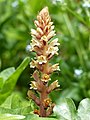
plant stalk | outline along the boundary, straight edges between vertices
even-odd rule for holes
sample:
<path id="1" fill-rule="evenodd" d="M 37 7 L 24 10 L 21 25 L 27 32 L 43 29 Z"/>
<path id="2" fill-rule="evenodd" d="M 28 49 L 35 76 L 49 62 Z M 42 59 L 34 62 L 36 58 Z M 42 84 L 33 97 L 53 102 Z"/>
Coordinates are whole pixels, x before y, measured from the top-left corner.
<path id="1" fill-rule="evenodd" d="M 48 95 L 46 92 L 46 87 L 45 85 L 41 93 L 40 100 L 40 116 L 42 117 L 46 117 L 46 112 L 44 104 L 44 100 L 47 99 Z"/>

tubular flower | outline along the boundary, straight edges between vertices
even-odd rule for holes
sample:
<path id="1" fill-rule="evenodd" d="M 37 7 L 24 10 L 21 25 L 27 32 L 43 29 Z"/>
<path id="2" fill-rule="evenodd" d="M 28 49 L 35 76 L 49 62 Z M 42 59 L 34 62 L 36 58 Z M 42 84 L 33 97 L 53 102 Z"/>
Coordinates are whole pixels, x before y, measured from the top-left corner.
<path id="1" fill-rule="evenodd" d="M 58 43 L 58 38 L 54 39 L 49 45 L 50 46 L 52 46 L 52 47 L 60 45 L 60 43 Z"/>
<path id="2" fill-rule="evenodd" d="M 52 103 L 51 99 L 50 98 L 46 98 L 48 99 L 45 99 L 43 103 L 45 107 L 47 107 L 51 105 Z"/>
<path id="3" fill-rule="evenodd" d="M 28 93 L 28 97 L 34 101 L 39 107 L 39 108 L 40 109 L 33 112 L 37 114 L 41 117 L 46 117 L 52 114 L 53 108 L 55 105 L 56 104 L 52 103 L 51 99 L 50 99 L 48 94 L 54 90 L 55 89 L 59 87 L 61 85 L 59 85 L 57 80 L 52 83 L 49 86 L 48 84 L 51 79 L 50 77 L 51 73 L 57 70 L 61 70 L 59 68 L 59 63 L 52 65 L 49 63 L 50 59 L 54 56 L 54 54 L 58 55 L 58 45 L 60 45 L 60 43 L 58 43 L 58 38 L 52 39 L 52 40 L 50 39 L 56 35 L 54 28 L 53 22 L 52 22 L 48 11 L 48 7 L 46 7 L 42 9 L 37 16 L 37 20 L 34 21 L 34 23 L 36 27 L 36 29 L 31 29 L 31 33 L 32 39 L 30 44 L 31 46 L 31 51 L 34 51 L 36 54 L 36 59 L 31 61 L 30 63 L 30 67 L 33 68 L 35 68 L 35 70 L 32 76 L 34 79 L 34 81 L 31 81 L 30 88 L 30 89 L 34 89 L 36 91 L 40 94 L 40 98 L 36 98 L 38 97 L 32 92 L 31 91 L 33 90 L 29 90 Z"/>
<path id="4" fill-rule="evenodd" d="M 31 45 L 33 49 L 35 46 L 41 47 L 43 45 L 40 43 L 41 42 L 36 39 L 32 39 L 31 41 L 32 41 Z"/>
<path id="5" fill-rule="evenodd" d="M 33 60 L 30 62 L 30 67 L 33 68 L 35 68 L 37 64 L 37 61 Z"/>
<path id="6" fill-rule="evenodd" d="M 51 80 L 50 76 L 47 74 L 43 74 L 42 78 L 40 79 L 44 82 L 49 82 L 47 81 Z"/>
<path id="7" fill-rule="evenodd" d="M 58 84 L 58 80 L 57 80 L 52 83 L 50 85 L 47 90 L 47 93 L 49 93 L 55 89 L 61 86 Z"/>
<path id="8" fill-rule="evenodd" d="M 35 89 L 36 90 L 37 89 L 37 85 L 35 81 L 31 81 L 30 87 L 31 85 L 30 89 Z"/>
<path id="9" fill-rule="evenodd" d="M 45 35 L 41 37 L 41 41 L 42 40 L 46 42 L 48 41 L 47 37 Z"/>
<path id="10" fill-rule="evenodd" d="M 42 55 L 37 57 L 37 62 L 40 64 L 46 63 L 47 62 L 46 58 L 47 57 Z"/>
<path id="11" fill-rule="evenodd" d="M 59 64 L 59 63 L 52 65 L 50 69 L 51 72 L 53 72 L 57 70 L 60 71 Z"/>
<path id="12" fill-rule="evenodd" d="M 57 53 L 58 49 L 58 47 L 54 47 L 50 46 L 47 51 L 48 54 L 53 54 L 51 55 L 57 54 L 58 56 L 58 51 Z"/>

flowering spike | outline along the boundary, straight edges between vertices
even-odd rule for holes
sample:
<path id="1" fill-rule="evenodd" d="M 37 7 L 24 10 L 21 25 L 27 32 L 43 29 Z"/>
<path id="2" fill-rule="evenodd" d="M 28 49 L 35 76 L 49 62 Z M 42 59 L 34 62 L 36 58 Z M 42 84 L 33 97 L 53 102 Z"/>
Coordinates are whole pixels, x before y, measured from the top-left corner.
<path id="1" fill-rule="evenodd" d="M 37 16 L 37 20 L 34 21 L 34 23 L 36 27 L 36 29 L 31 29 L 31 33 L 32 39 L 30 44 L 31 46 L 31 51 L 37 52 L 36 53 L 36 58 L 30 62 L 30 67 L 33 68 L 38 69 L 36 70 L 35 70 L 32 76 L 33 77 L 35 81 L 31 81 L 30 88 L 30 89 L 34 89 L 34 90 L 39 92 L 40 94 L 40 99 L 36 97 L 36 95 L 30 90 L 28 91 L 28 95 L 30 99 L 31 97 L 33 101 L 38 105 L 40 109 L 39 110 L 35 110 L 34 113 L 40 115 L 38 116 L 44 117 L 48 116 L 52 113 L 54 105 L 55 105 L 48 96 L 49 93 L 60 86 L 57 80 L 50 84 L 50 86 L 48 86 L 48 82 L 52 79 L 50 77 L 51 73 L 57 70 L 61 70 L 59 69 L 59 65 L 58 63 L 53 65 L 50 64 L 49 61 L 54 55 L 54 54 L 58 55 L 58 45 L 60 45 L 60 43 L 58 43 L 58 38 L 56 38 L 53 40 L 51 40 L 52 37 L 56 35 L 55 32 L 53 22 L 52 22 L 48 11 L 48 7 L 46 7 L 42 9 Z"/>

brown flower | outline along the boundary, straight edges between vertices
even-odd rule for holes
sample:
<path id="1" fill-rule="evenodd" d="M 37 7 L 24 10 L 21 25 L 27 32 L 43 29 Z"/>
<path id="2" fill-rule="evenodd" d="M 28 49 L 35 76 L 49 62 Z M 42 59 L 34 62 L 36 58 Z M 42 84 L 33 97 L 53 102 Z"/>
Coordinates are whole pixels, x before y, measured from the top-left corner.
<path id="1" fill-rule="evenodd" d="M 44 117 L 48 116 L 52 113 L 54 105 L 55 105 L 48 96 L 49 93 L 60 86 L 58 83 L 58 80 L 55 81 L 49 85 L 48 84 L 51 79 L 50 76 L 51 73 L 57 70 L 61 70 L 59 68 L 59 64 L 50 65 L 49 61 L 54 55 L 54 54 L 58 55 L 58 45 L 60 45 L 60 43 L 58 43 L 58 38 L 57 38 L 50 40 L 52 37 L 56 35 L 55 32 L 53 22 L 52 22 L 48 11 L 48 7 L 46 7 L 42 9 L 37 16 L 37 20 L 34 21 L 34 23 L 36 27 L 36 29 L 31 29 L 31 33 L 32 39 L 30 44 L 31 46 L 31 51 L 35 52 L 36 54 L 35 60 L 32 60 L 30 63 L 30 67 L 36 69 L 33 74 L 32 77 L 33 77 L 35 81 L 31 81 L 30 88 L 31 90 L 32 88 L 35 92 L 39 93 L 40 98 L 38 98 L 30 89 L 28 93 L 29 98 L 33 98 L 31 99 L 39 106 L 40 110 L 34 110 L 34 113 L 40 115 L 38 116 Z"/>

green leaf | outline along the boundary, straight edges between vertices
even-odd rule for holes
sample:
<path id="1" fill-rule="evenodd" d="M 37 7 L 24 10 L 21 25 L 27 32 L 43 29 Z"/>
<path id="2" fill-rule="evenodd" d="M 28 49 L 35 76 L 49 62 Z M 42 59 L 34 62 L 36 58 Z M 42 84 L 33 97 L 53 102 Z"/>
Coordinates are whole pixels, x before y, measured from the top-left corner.
<path id="1" fill-rule="evenodd" d="M 11 114 L 20 114 L 24 115 L 29 114 L 32 110 L 33 112 L 32 106 L 32 102 L 27 100 L 22 97 L 22 93 L 21 95 L 19 92 L 15 92 L 9 96 L 4 102 L 1 106 L 0 104 L 0 114 L 10 113 Z"/>
<path id="2" fill-rule="evenodd" d="M 64 101 L 59 104 L 61 105 L 56 105 L 54 108 L 54 113 L 58 116 L 59 120 L 74 120 L 75 118 L 76 112 L 76 108 L 74 102 L 71 100 L 73 99 L 67 98 L 65 99 L 64 100 Z"/>
<path id="3" fill-rule="evenodd" d="M 26 116 L 21 115 L 17 115 L 7 114 L 0 114 L 0 120 L 18 120 L 26 118 L 24 117 Z"/>
<path id="4" fill-rule="evenodd" d="M 24 120 L 59 120 L 55 118 L 44 117 L 46 118 L 42 117 L 38 117 L 40 116 L 34 114 L 30 114 L 29 116 L 28 114 Z"/>
<path id="5" fill-rule="evenodd" d="M 12 109 L 20 108 L 21 106 L 22 101 L 23 101 L 20 95 L 21 94 L 14 94 L 12 95 L 11 106 Z"/>
<path id="6" fill-rule="evenodd" d="M 35 117 L 30 120 L 57 120 L 59 119 L 53 118 L 45 118 L 39 117 Z"/>
<path id="7" fill-rule="evenodd" d="M 0 90 L 2 88 L 3 84 L 3 79 L 0 75 Z"/>
<path id="8" fill-rule="evenodd" d="M 55 118 L 46 118 L 38 117 L 34 117 L 30 120 L 59 120 Z"/>
<path id="9" fill-rule="evenodd" d="M 2 88 L 6 80 L 15 72 L 15 68 L 13 67 L 9 68 L 8 68 L 4 70 L 1 72 L 0 73 L 0 90 Z"/>
<path id="10" fill-rule="evenodd" d="M 90 99 L 88 98 L 84 99 L 80 102 L 77 112 L 78 110 L 77 117 L 78 115 L 77 119 L 80 120 L 90 120 Z"/>
<path id="11" fill-rule="evenodd" d="M 8 79 L 11 75 L 12 74 L 15 72 L 15 68 L 13 67 L 9 68 L 8 68 L 4 70 L 1 72 L 0 73 L 0 77 L 2 77 L 4 81 Z"/>
<path id="12" fill-rule="evenodd" d="M 82 99 L 80 95 L 79 94 L 80 91 L 79 86 L 72 86 L 74 87 L 70 87 L 68 88 L 63 90 L 59 96 L 58 94 L 59 98 L 55 101 L 58 103 L 62 101 L 63 101 L 64 98 L 70 98 L 76 101 L 80 101 Z"/>
<path id="13" fill-rule="evenodd" d="M 12 108 L 14 112 L 15 110 L 15 114 L 17 112 L 18 114 L 17 110 L 18 112 L 19 110 L 19 114 L 23 114 L 24 115 L 28 114 L 32 111 L 33 111 L 31 106 L 32 102 L 28 101 L 22 97 L 20 93 L 15 93 L 12 95 L 11 104 L 11 110 Z"/>
<path id="14" fill-rule="evenodd" d="M 0 105 L 0 109 L 4 108 L 7 109 L 11 109 L 11 104 L 13 95 L 10 95 L 10 96 L 6 98 L 7 99 L 3 102 L 4 103 Z M 1 111 L 0 113 L 2 113 Z"/>
<path id="15" fill-rule="evenodd" d="M 18 68 L 15 70 L 13 74 L 11 74 L 11 75 L 5 82 L 2 89 L 1 88 L 0 95 L 0 104 L 2 104 L 5 99 L 10 95 L 13 90 L 20 75 L 26 67 L 28 65 L 29 61 L 29 57 L 28 57 L 26 58 L 25 58 Z"/>

